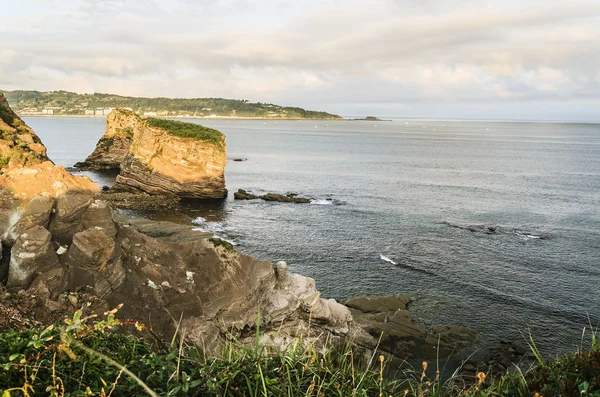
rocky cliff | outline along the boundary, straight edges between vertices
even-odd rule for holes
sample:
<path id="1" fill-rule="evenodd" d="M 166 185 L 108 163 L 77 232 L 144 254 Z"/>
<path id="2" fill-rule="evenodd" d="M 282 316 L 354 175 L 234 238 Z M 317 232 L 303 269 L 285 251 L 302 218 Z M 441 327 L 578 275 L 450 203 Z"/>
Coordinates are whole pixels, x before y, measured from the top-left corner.
<path id="1" fill-rule="evenodd" d="M 116 109 L 107 116 L 106 129 L 104 134 L 97 144 L 95 149 L 91 155 L 87 157 L 85 161 L 75 164 L 76 167 L 86 169 L 118 169 L 128 153 L 133 139 L 133 133 L 137 123 L 142 121 L 134 112 L 124 109 Z"/>
<path id="2" fill-rule="evenodd" d="M 98 191 L 99 187 L 92 182 L 89 178 L 73 176 L 62 167 L 54 165 L 46 155 L 46 149 L 37 135 L 11 109 L 3 94 L 0 91 L 0 189 L 5 188 L 16 195 L 18 199 L 29 199 L 41 194 L 42 195 L 56 197 L 70 191 Z"/>
<path id="3" fill-rule="evenodd" d="M 115 191 L 143 192 L 154 195 L 171 195 L 183 198 L 224 198 L 228 192 L 225 187 L 224 172 L 226 161 L 225 137 L 218 131 L 195 124 L 177 121 L 153 119 L 143 119 L 133 112 L 121 109 L 117 109 L 110 113 L 107 119 L 106 132 L 99 141 L 93 153 L 82 163 L 76 165 L 80 167 L 96 169 L 118 168 L 121 170 L 114 187 Z"/>
<path id="4" fill-rule="evenodd" d="M 10 107 L 3 93 L 0 90 L 0 166 L 3 170 L 12 167 L 20 167 L 28 165 L 38 164 L 49 160 L 46 154 L 46 149 L 39 138 Z"/>

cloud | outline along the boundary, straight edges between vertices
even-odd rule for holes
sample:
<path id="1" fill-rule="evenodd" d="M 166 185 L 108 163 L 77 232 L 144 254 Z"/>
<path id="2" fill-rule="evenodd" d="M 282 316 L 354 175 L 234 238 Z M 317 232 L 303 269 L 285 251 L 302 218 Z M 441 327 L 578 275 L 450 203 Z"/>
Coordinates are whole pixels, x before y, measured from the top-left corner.
<path id="1" fill-rule="evenodd" d="M 600 3 L 588 1 L 563 2 L 559 1 L 447 1 L 375 0 L 370 2 L 326 0 L 289 1 L 227 0 L 216 1 L 168 0 L 60 0 L 52 9 L 37 1 L 28 0 L 15 7 L 0 28 L 0 88 L 65 89 L 154 96 L 223 96 L 292 104 L 340 107 L 387 103 L 413 103 L 444 105 L 458 101 L 465 104 L 482 101 L 498 104 L 516 100 L 531 100 L 532 114 L 540 111 L 535 101 L 567 101 L 582 98 L 600 102 L 600 80 L 597 66 L 600 62 Z"/>

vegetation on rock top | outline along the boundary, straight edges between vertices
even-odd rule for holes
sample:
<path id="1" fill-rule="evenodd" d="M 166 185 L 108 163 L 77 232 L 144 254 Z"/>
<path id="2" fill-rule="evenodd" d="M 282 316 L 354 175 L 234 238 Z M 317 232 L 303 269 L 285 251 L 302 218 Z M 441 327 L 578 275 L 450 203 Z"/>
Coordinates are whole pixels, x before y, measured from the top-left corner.
<path id="1" fill-rule="evenodd" d="M 224 136 L 220 131 L 203 126 L 198 124 L 166 119 L 149 118 L 145 120 L 150 126 L 159 128 L 174 136 L 185 138 L 190 138 L 201 141 L 207 141 L 213 144 L 222 150 L 224 145 Z"/>

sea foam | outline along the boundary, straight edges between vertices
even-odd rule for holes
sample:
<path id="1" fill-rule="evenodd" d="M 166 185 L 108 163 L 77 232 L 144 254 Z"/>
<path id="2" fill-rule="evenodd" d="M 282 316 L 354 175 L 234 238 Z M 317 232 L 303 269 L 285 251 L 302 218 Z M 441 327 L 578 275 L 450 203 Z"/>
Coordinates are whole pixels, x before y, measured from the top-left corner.
<path id="1" fill-rule="evenodd" d="M 384 255 L 380 254 L 380 259 L 390 263 L 394 265 L 395 265 L 399 264 L 388 257 Z"/>

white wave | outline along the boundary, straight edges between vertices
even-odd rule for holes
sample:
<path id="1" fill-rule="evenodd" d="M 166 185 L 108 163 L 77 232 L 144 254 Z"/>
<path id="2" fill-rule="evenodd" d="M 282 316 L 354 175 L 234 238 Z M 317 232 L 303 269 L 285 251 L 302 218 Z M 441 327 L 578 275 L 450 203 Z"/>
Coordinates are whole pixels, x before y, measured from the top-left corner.
<path id="1" fill-rule="evenodd" d="M 238 243 L 234 241 L 223 237 L 218 235 L 213 235 L 212 237 L 226 242 L 234 246 L 237 246 L 238 244 Z"/>
<path id="2" fill-rule="evenodd" d="M 198 231 L 214 233 L 221 233 L 225 231 L 225 228 L 222 222 L 192 222 L 197 225 L 197 226 L 193 228 L 193 230 Z"/>
<path id="3" fill-rule="evenodd" d="M 381 254 L 380 255 L 380 259 L 390 263 L 394 265 L 395 265 L 399 264 L 388 257 Z"/>
<path id="4" fill-rule="evenodd" d="M 331 205 L 333 204 L 333 200 L 319 199 L 315 199 L 311 200 L 310 204 L 319 205 Z"/>
<path id="5" fill-rule="evenodd" d="M 200 216 L 192 220 L 192 223 L 198 225 L 202 224 L 206 222 L 206 219 Z"/>

